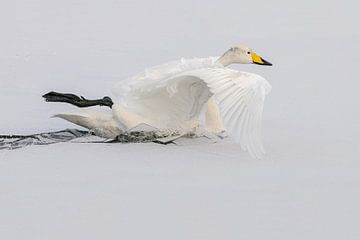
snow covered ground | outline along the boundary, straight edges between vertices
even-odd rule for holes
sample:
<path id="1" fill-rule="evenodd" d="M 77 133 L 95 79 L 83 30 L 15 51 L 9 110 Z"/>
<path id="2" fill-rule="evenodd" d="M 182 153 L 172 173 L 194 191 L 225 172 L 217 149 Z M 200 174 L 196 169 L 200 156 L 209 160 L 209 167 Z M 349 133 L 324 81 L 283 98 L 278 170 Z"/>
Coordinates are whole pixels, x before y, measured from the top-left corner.
<path id="1" fill-rule="evenodd" d="M 54 113 L 72 111 L 73 106 L 44 103 L 40 95 L 52 90 L 82 94 L 90 99 L 110 95 L 112 86 L 146 67 L 183 57 L 218 55 L 234 44 L 241 43 L 248 45 L 275 65 L 271 68 L 258 66 L 232 66 L 263 75 L 274 87 L 266 102 L 264 116 L 264 144 L 269 155 L 262 161 L 253 160 L 228 140 L 218 143 L 195 140 L 182 145 L 65 143 L 43 146 L 34 146 L 11 151 L 0 151 L 0 239 L 233 239 L 360 239 L 358 224 L 360 217 L 360 141 L 359 78 L 356 74 L 360 62 L 358 2 L 354 1 L 221 1 L 164 1 L 117 0 L 97 1 L 68 0 L 58 1 L 32 0 L 2 0 L 0 4 L 0 105 L 1 109 L 0 134 L 26 134 L 61 130 L 75 127 L 63 121 L 49 118 Z"/>

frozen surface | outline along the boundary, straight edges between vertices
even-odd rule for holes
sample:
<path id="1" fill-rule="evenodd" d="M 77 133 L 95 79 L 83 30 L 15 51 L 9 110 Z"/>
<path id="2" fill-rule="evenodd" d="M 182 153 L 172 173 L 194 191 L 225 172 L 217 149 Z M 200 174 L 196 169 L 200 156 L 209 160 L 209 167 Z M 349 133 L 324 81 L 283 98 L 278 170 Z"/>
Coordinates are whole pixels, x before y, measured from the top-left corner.
<path id="1" fill-rule="evenodd" d="M 92 99 L 112 94 L 110 89 L 118 82 L 140 71 L 145 67 L 184 57 L 202 57 L 218 55 L 234 44 L 242 43 L 251 47 L 275 65 L 270 68 L 258 66 L 232 66 L 236 68 L 260 74 L 268 79 L 274 89 L 266 100 L 264 116 L 264 142 L 268 155 L 263 161 L 255 161 L 229 141 L 214 143 L 198 140 L 178 145 L 67 143 L 0 151 L 0 239 L 47 239 L 241 239 L 360 239 L 359 221 L 360 211 L 360 145 L 359 80 L 357 68 L 360 64 L 358 3 L 354 1 L 221 1 L 110 1 L 94 1 L 70 0 L 56 1 L 34 0 L 3 0 L 0 5 L 0 105 L 1 109 L 0 134 L 27 134 L 63 130 L 74 126 L 58 119 L 48 118 L 55 113 L 73 111 L 74 107 L 63 104 L 50 104 L 42 101 L 41 95 L 51 90 L 81 94 Z"/>

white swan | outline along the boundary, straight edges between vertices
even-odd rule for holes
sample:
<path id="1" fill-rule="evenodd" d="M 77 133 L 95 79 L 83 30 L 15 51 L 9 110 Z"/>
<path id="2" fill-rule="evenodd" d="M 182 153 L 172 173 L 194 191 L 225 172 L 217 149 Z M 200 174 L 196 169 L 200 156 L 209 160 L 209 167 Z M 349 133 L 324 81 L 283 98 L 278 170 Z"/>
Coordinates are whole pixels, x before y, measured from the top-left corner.
<path id="1" fill-rule="evenodd" d="M 126 82 L 119 83 L 115 89 L 115 93 L 119 96 L 119 100 L 114 104 L 108 96 L 98 100 L 88 100 L 72 94 L 63 94 L 51 92 L 43 96 L 48 102 L 67 102 L 82 107 L 97 105 L 105 105 L 112 108 L 112 114 L 108 116 L 102 113 L 72 114 L 59 114 L 54 116 L 62 118 L 76 124 L 95 131 L 95 134 L 103 137 L 112 138 L 125 131 L 135 127 L 140 124 L 146 124 L 162 131 L 176 131 L 182 133 L 193 132 L 198 126 L 202 126 L 211 132 L 217 133 L 226 130 L 242 148 L 256 158 L 261 158 L 265 152 L 261 140 L 261 119 L 265 95 L 271 90 L 270 84 L 261 76 L 251 73 L 243 72 L 231 69 L 226 66 L 234 63 L 272 65 L 247 47 L 236 46 L 228 50 L 220 57 L 185 59 L 164 64 L 150 68 Z"/>

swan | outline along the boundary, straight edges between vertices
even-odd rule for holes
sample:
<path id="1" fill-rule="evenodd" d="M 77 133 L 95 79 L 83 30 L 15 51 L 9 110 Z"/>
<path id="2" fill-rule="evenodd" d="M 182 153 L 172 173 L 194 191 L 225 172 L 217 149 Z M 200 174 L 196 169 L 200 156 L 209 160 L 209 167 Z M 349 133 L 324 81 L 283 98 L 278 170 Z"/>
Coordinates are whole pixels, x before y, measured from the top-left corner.
<path id="1" fill-rule="evenodd" d="M 183 59 L 152 67 L 133 77 L 116 85 L 114 92 L 118 99 L 115 104 L 108 96 L 101 99 L 91 100 L 73 94 L 65 93 L 49 92 L 43 96 L 47 102 L 66 102 L 79 107 L 100 106 L 106 106 L 112 109 L 111 114 L 91 112 L 76 114 L 57 114 L 53 117 L 58 117 L 78 125 L 94 131 L 96 135 L 107 138 L 113 138 L 123 132 L 133 129 L 142 124 L 163 131 L 176 132 L 180 134 L 190 133 L 201 127 L 215 134 L 226 131 L 229 136 L 254 158 L 262 158 L 265 153 L 261 138 L 261 121 L 265 95 L 270 92 L 271 86 L 264 78 L 256 74 L 235 70 L 227 67 L 232 64 L 255 64 L 269 66 L 273 65 L 248 47 L 236 46 L 229 49 L 219 57 Z"/>

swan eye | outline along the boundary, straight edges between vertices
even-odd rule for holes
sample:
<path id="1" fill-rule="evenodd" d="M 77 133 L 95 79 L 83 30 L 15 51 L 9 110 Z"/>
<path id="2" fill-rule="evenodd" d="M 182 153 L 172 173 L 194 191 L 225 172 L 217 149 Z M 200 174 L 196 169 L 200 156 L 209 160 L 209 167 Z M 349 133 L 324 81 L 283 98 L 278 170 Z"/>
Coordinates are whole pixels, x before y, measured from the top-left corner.
<path id="1" fill-rule="evenodd" d="M 248 51 L 247 54 L 250 54 L 250 51 Z"/>

